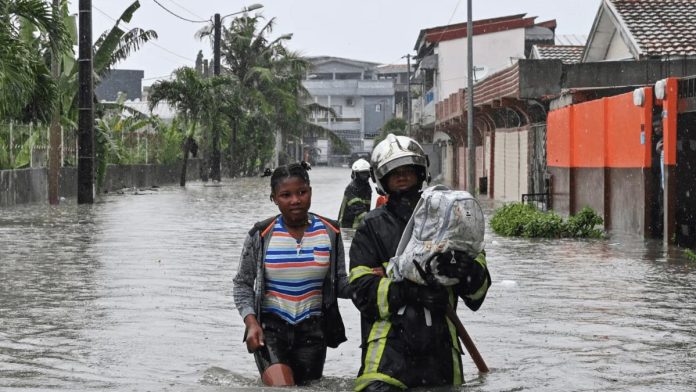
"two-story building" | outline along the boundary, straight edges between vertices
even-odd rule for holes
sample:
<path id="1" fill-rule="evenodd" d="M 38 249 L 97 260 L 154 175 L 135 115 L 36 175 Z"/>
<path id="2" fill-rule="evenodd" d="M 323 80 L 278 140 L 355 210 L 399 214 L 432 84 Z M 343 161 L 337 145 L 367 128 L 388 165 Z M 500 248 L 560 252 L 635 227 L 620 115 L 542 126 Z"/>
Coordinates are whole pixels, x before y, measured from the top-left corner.
<path id="1" fill-rule="evenodd" d="M 448 105 L 448 114 L 461 115 L 463 109 L 458 101 L 449 97 L 461 95 L 468 84 L 467 43 L 467 22 L 424 29 L 420 31 L 414 48 L 417 53 L 415 77 L 421 81 L 422 93 L 413 103 L 412 123 L 423 139 L 434 142 L 433 154 L 441 171 L 437 180 L 449 186 L 467 187 L 464 163 L 465 159 L 466 123 L 461 121 L 450 121 L 441 114 L 438 119 L 437 106 L 442 107 L 447 99 Z M 498 72 L 527 57 L 535 44 L 554 44 L 555 20 L 539 23 L 535 21 L 536 17 L 527 17 L 523 14 L 473 21 L 473 33 L 474 83 Z M 477 178 L 488 178 L 485 154 L 487 150 L 485 135 L 476 135 L 477 145 L 482 147 L 477 150 Z"/>
<path id="2" fill-rule="evenodd" d="M 378 63 L 368 62 L 335 57 L 323 56 L 307 58 L 313 65 L 302 85 L 308 90 L 314 102 L 334 110 L 335 117 L 321 114 L 314 114 L 311 120 L 324 127 L 350 144 L 351 154 L 370 154 L 372 147 L 372 140 L 378 133 L 384 123 L 394 117 L 395 105 L 395 79 L 380 76 Z M 336 157 L 332 149 L 329 138 L 317 135 L 306 137 L 304 143 L 319 152 L 317 163 L 322 164 L 347 163 L 347 157 Z M 339 163 L 339 158 L 344 161 Z"/>
<path id="3" fill-rule="evenodd" d="M 394 96 L 395 106 L 394 117 L 406 119 L 408 116 L 408 101 L 409 97 L 408 90 L 411 84 L 409 81 L 410 74 L 407 64 L 388 64 L 384 65 L 381 65 L 373 69 L 378 80 L 394 80 Z"/>

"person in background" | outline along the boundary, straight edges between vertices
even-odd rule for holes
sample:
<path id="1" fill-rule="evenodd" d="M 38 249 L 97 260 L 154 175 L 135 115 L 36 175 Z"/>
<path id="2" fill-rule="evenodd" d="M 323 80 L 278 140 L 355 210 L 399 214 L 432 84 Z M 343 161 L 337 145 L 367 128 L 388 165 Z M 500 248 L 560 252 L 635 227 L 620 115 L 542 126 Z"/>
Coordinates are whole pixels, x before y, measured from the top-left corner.
<path id="1" fill-rule="evenodd" d="M 255 224 L 246 236 L 233 288 L 234 302 L 246 326 L 244 339 L 249 352 L 253 353 L 264 383 L 271 386 L 300 385 L 322 377 L 327 345 L 334 347 L 346 340 L 344 330 L 337 331 L 326 326 L 338 323 L 343 327 L 337 305 L 337 297 L 348 298 L 349 293 L 341 235 L 336 222 L 310 212 L 312 192 L 306 164 L 302 162 L 276 168 L 271 175 L 271 199 L 278 207 L 280 214 Z"/>
<path id="2" fill-rule="evenodd" d="M 369 183 L 370 173 L 370 164 L 366 160 L 361 158 L 355 161 L 352 166 L 351 176 L 352 180 L 346 188 L 344 192 L 343 200 L 340 208 L 338 220 L 342 228 L 347 228 L 356 229 L 362 222 L 365 216 L 370 210 L 371 204 L 372 190 Z"/>
<path id="3" fill-rule="evenodd" d="M 350 284 L 353 292 L 352 301 L 361 313 L 361 333 L 362 361 L 355 387 L 355 391 L 397 391 L 413 387 L 459 386 L 463 383 L 461 356 L 462 350 L 455 327 L 446 315 L 448 305 L 455 309 L 460 297 L 471 310 L 477 310 L 483 302 L 491 282 L 484 254 L 479 254 L 476 258 L 458 257 L 448 261 L 448 270 L 438 272 L 453 278 L 458 278 L 461 283 L 452 287 L 420 285 L 406 280 L 395 282 L 386 276 L 385 266 L 396 253 L 399 242 L 420 197 L 422 185 L 429 180 L 427 156 L 420 145 L 410 137 L 390 135 L 374 148 L 371 160 L 372 170 L 377 188 L 389 196 L 386 204 L 369 212 L 355 233 L 350 250 Z M 426 321 L 426 307 L 430 314 L 430 326 Z"/>

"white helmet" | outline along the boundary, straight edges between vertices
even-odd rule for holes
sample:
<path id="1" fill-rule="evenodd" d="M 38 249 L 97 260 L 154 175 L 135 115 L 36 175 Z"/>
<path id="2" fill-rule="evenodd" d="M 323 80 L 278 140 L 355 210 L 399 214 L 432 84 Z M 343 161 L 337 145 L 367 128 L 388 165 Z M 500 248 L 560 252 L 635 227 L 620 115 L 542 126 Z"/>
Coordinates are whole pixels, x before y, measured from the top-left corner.
<path id="1" fill-rule="evenodd" d="M 352 164 L 352 170 L 354 173 L 363 172 L 369 172 L 370 170 L 370 165 L 368 161 L 362 158 L 361 158 L 357 160 Z"/>
<path id="2" fill-rule="evenodd" d="M 386 186 L 382 181 L 388 173 L 396 168 L 403 166 L 415 166 L 420 169 L 418 174 L 420 183 L 430 181 L 430 175 L 428 171 L 429 161 L 428 156 L 420 145 L 412 138 L 405 136 L 397 136 L 393 134 L 388 134 L 386 138 L 374 147 L 371 158 L 371 177 L 377 188 L 382 193 L 387 193 Z"/>
<path id="3" fill-rule="evenodd" d="M 362 158 L 360 158 L 353 163 L 352 167 L 351 178 L 354 179 L 358 178 L 358 174 L 365 174 L 362 176 L 362 180 L 367 181 L 370 171 L 370 166 L 369 162 Z"/>

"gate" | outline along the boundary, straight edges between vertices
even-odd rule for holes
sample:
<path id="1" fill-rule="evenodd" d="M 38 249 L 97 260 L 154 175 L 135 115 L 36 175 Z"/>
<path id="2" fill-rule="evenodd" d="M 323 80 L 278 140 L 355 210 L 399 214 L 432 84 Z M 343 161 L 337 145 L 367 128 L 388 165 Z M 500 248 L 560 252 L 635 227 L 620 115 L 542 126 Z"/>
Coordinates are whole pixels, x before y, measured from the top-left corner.
<path id="1" fill-rule="evenodd" d="M 540 210 L 545 211 L 551 208 L 549 195 L 550 189 L 550 177 L 547 171 L 546 158 L 546 123 L 531 124 L 528 135 L 528 145 L 530 150 L 528 156 L 529 177 L 528 190 L 529 193 L 522 195 L 522 202 L 525 203 L 535 204 Z"/>

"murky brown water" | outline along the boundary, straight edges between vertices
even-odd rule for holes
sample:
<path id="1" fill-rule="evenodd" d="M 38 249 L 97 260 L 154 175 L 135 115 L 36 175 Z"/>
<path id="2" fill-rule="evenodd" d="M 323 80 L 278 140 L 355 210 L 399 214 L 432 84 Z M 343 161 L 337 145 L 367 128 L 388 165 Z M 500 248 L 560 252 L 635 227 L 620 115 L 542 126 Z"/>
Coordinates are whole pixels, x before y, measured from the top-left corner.
<path id="1" fill-rule="evenodd" d="M 277 212 L 268 198 L 268 178 L 229 180 L 221 187 L 207 187 L 195 182 L 185 188 L 167 187 L 139 194 L 110 195 L 94 206 L 77 206 L 71 200 L 56 208 L 38 205 L 0 209 L 0 391 L 227 391 L 241 389 L 262 390 L 253 361 L 241 341 L 243 324 L 232 302 L 232 282 L 244 235 L 254 222 Z M 492 372 L 480 377 L 468 356 L 464 361 L 468 390 L 481 391 L 658 391 L 687 391 L 696 383 L 696 263 L 687 261 L 678 250 L 663 251 L 660 244 L 616 235 L 605 241 L 534 241 L 502 238 L 487 233 L 488 262 L 495 282 L 480 312 L 459 311 L 464 322 Z M 324 380 L 307 390 L 349 390 L 359 365 L 358 316 L 350 301 L 340 302 L 350 339 L 338 349 L 329 351 Z M 336 216 L 349 170 L 318 168 L 312 171 L 315 213 Z"/>

